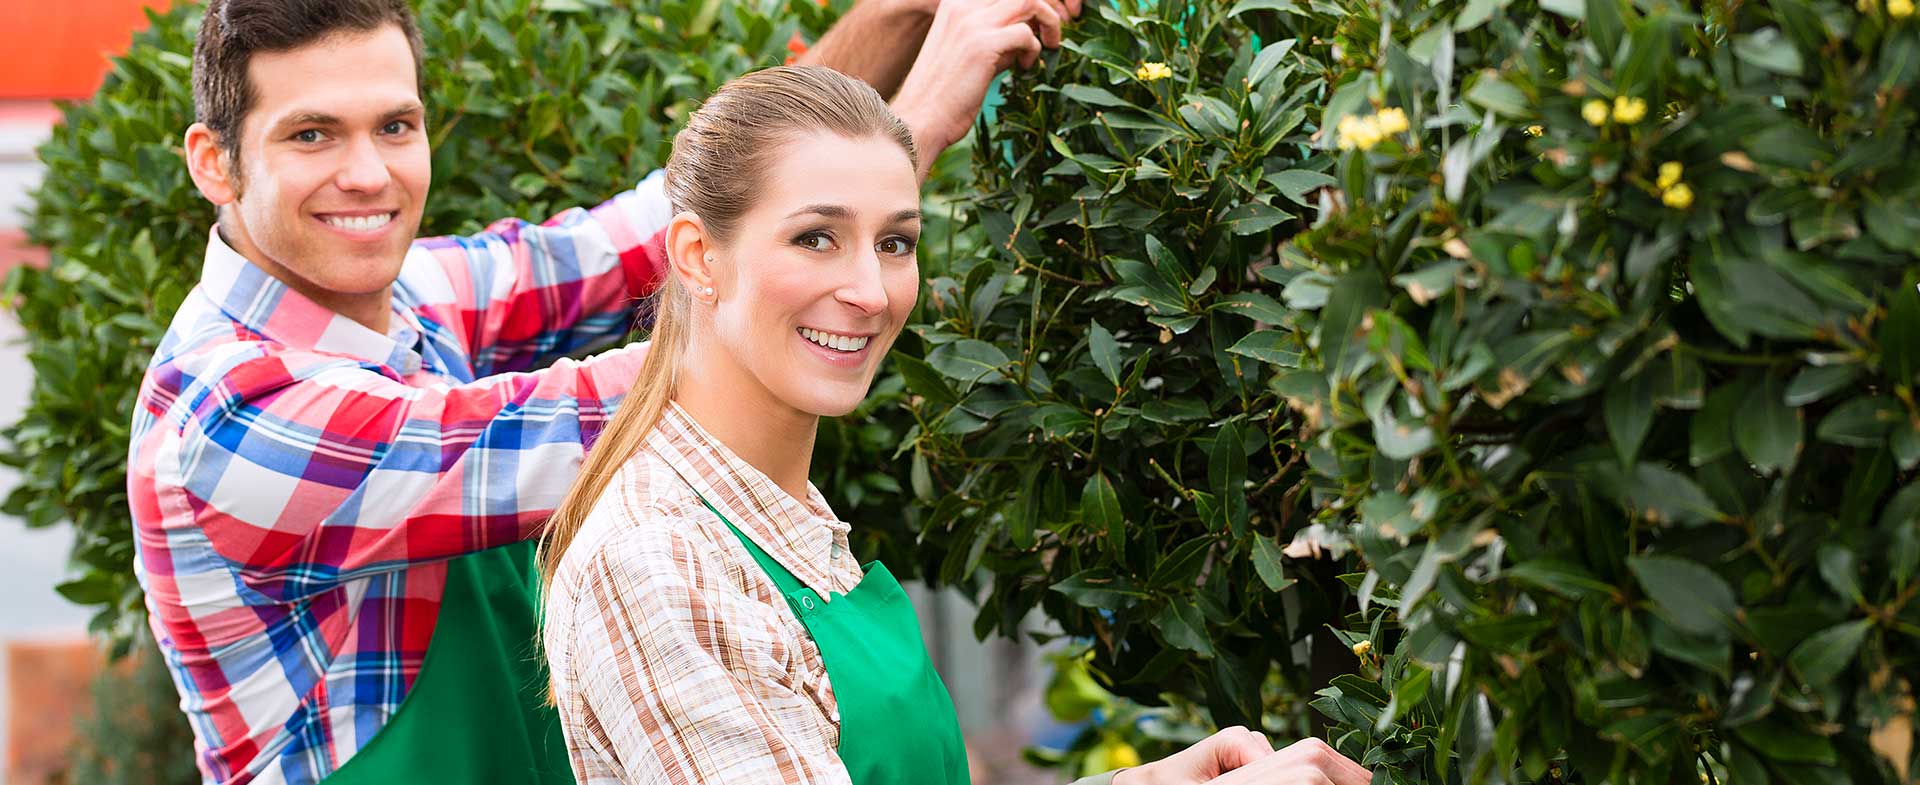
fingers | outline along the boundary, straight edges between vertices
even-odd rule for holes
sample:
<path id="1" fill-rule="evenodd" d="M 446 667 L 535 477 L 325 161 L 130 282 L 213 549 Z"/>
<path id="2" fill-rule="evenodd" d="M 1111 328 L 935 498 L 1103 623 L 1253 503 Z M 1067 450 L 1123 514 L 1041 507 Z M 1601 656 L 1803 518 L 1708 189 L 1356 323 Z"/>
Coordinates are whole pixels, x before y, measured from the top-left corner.
<path id="1" fill-rule="evenodd" d="M 1063 9 L 1058 6 L 1059 0 L 1028 0 L 1023 13 L 1025 19 L 1035 32 L 1042 44 L 1047 48 L 1058 48 L 1062 39 Z"/>
<path id="2" fill-rule="evenodd" d="M 994 37 L 995 48 L 999 53 L 995 71 L 1004 70 L 1015 61 L 1023 68 L 1031 68 L 1041 55 L 1042 43 L 1032 28 L 1026 25 L 1014 25 L 995 32 Z"/>
<path id="3" fill-rule="evenodd" d="M 1273 749 L 1269 740 L 1263 734 L 1238 726 L 1219 731 L 1214 738 L 1219 740 L 1220 747 L 1214 752 L 1221 772 L 1231 771 L 1248 765 L 1273 753 Z"/>
<path id="4" fill-rule="evenodd" d="M 1065 0 L 1046 0 L 1047 4 L 1053 9 L 1063 25 L 1068 20 L 1077 15 L 1075 11 L 1069 8 Z"/>
<path id="5" fill-rule="evenodd" d="M 1067 11 L 1068 17 L 1076 17 L 1080 14 L 1084 7 L 1083 0 L 1065 0 L 1065 4 Z"/>
<path id="6" fill-rule="evenodd" d="M 1285 752 L 1297 752 L 1302 763 L 1312 766 L 1327 776 L 1333 785 L 1369 785 L 1372 779 L 1371 771 L 1342 755 L 1325 742 L 1317 738 L 1308 738 L 1289 746 Z"/>

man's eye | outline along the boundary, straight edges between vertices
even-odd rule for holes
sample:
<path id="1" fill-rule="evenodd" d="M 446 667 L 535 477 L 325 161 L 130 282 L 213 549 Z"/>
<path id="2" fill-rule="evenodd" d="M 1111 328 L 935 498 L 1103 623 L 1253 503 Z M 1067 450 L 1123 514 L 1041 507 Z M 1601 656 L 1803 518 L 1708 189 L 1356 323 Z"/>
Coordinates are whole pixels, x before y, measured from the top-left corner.
<path id="1" fill-rule="evenodd" d="M 293 138 L 296 141 L 308 144 L 316 143 L 322 140 L 322 136 L 320 132 L 312 129 L 308 129 L 296 133 Z"/>
<path id="2" fill-rule="evenodd" d="M 405 121 L 400 121 L 396 120 L 389 123 L 383 127 L 382 132 L 389 135 L 399 135 L 404 133 L 411 129 L 411 124 Z"/>

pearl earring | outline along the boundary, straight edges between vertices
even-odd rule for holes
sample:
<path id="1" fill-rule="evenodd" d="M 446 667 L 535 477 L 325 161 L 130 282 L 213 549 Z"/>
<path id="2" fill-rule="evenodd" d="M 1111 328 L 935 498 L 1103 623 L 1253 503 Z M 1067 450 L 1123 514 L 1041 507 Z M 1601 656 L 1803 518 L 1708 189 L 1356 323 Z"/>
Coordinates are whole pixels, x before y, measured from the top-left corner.
<path id="1" fill-rule="evenodd" d="M 710 298 L 714 297 L 715 293 L 714 287 L 707 286 L 702 288 L 703 297 Z"/>

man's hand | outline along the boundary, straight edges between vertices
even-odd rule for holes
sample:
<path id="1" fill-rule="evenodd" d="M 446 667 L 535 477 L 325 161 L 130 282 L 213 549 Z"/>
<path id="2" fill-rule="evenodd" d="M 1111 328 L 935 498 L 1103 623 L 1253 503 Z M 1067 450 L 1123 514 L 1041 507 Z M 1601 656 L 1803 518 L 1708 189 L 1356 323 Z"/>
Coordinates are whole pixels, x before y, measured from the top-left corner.
<path id="1" fill-rule="evenodd" d="M 1320 739 L 1305 739 L 1276 752 L 1262 734 L 1239 727 L 1224 729 L 1187 749 L 1159 761 L 1123 771 L 1115 777 L 1113 785 L 1367 785 L 1372 779 L 1369 771 L 1343 756 Z"/>
<path id="2" fill-rule="evenodd" d="M 1028 68 L 1038 60 L 1043 48 L 1059 47 L 1063 22 L 1079 13 L 1082 0 L 941 0 L 921 51 L 891 107 L 913 130 L 923 180 L 940 153 L 968 131 L 995 76 L 1016 64 Z"/>

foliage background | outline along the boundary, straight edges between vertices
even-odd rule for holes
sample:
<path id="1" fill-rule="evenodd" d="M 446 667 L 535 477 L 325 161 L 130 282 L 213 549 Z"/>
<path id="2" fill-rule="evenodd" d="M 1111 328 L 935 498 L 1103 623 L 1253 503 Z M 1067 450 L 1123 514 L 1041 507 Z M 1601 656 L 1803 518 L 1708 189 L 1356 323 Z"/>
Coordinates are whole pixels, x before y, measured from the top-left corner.
<path id="1" fill-rule="evenodd" d="M 1920 414 L 1912 392 L 1920 367 L 1920 174 L 1912 160 L 1920 29 L 1904 1 L 1276 0 L 1181 4 L 1116 0 L 1075 23 L 1066 50 L 1008 84 L 1005 105 L 975 135 L 972 173 L 947 168 L 931 199 L 922 316 L 866 408 L 822 432 L 819 482 L 882 559 L 980 597 L 979 633 L 1015 634 L 1034 611 L 1086 646 L 1103 687 L 1162 712 L 1115 706 L 1089 755 L 1124 737 L 1147 749 L 1235 721 L 1293 737 L 1326 717 L 1335 743 L 1394 782 L 1899 782 L 1910 776 L 1920 589 Z M 49 167 L 30 230 L 56 259 L 8 281 L 37 366 L 33 404 L 6 437 L 27 482 L 5 505 L 35 525 L 73 524 L 85 577 L 63 589 L 123 642 L 139 620 L 123 491 L 126 423 L 141 364 L 197 272 L 208 212 L 188 185 L 174 149 L 186 116 L 191 11 L 175 11 L 142 36 L 95 103 L 75 106 L 42 154 Z M 489 0 L 473 5 L 423 1 L 438 180 L 425 232 L 465 232 L 498 215 L 534 216 L 600 199 L 663 159 L 673 122 L 723 78 L 782 58 L 793 30 L 820 31 L 842 4 Z M 1310 669 L 1310 643 L 1332 637 L 1359 660 L 1330 684 Z"/>
<path id="2" fill-rule="evenodd" d="M 1896 782 L 1911 776 L 1920 550 L 1920 413 L 1912 395 L 1920 358 L 1920 182 L 1912 160 L 1920 38 L 1910 5 L 1783 0 L 1745 3 L 1474 0 L 1460 3 L 1258 0 L 1170 5 L 1120 0 L 1078 26 L 1065 53 L 1009 91 L 1009 104 L 976 143 L 976 216 L 992 248 L 936 284 L 923 362 L 900 359 L 916 418 L 914 479 L 941 577 L 980 588 L 980 629 L 1007 632 L 1035 608 L 1092 647 L 1094 668 L 1114 691 L 1143 702 L 1199 707 L 1206 719 L 1298 733 L 1309 700 L 1340 748 L 1394 782 Z M 1325 686 L 1308 669 L 1300 645 L 1330 621 L 1361 662 Z M 1351 559 L 1339 581 L 1318 579 L 1314 549 Z"/>

